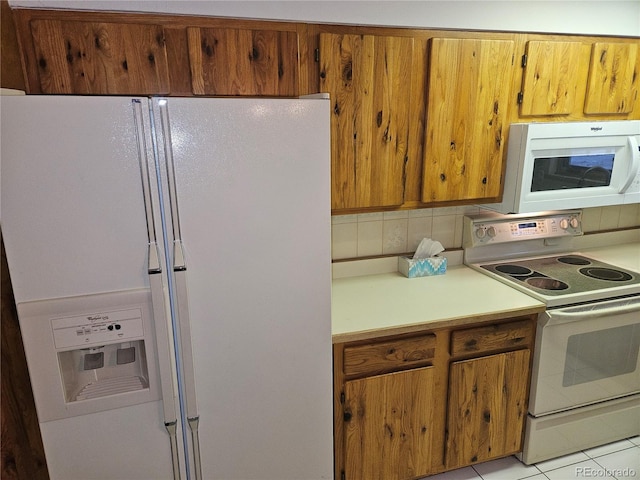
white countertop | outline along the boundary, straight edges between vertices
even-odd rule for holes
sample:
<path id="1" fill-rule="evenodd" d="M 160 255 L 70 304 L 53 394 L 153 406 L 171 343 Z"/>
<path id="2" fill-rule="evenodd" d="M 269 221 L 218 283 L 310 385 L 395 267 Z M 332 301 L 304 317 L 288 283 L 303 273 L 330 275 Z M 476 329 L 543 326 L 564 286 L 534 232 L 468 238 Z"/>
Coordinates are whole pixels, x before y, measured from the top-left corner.
<path id="1" fill-rule="evenodd" d="M 543 303 L 500 282 L 463 265 L 455 265 L 449 267 L 444 275 L 408 279 L 398 272 L 378 273 L 334 278 L 332 292 L 332 331 L 334 343 L 361 340 L 382 336 L 414 332 L 431 328 L 459 325 L 538 312 L 544 309 Z M 640 242 L 602 247 L 582 244 L 581 252 L 601 261 L 640 272 Z M 378 264 L 385 263 L 387 268 L 398 259 L 378 259 Z"/>
<path id="2" fill-rule="evenodd" d="M 444 275 L 408 279 L 398 272 L 342 278 L 333 280 L 332 299 L 332 331 L 334 343 L 365 339 L 380 336 L 404 333 L 457 323 L 461 324 L 496 318 L 529 314 L 544 309 L 544 304 L 504 284 L 462 265 L 450 267 Z"/>
<path id="3" fill-rule="evenodd" d="M 585 256 L 626 269 L 640 272 L 640 243 L 630 243 L 625 245 L 610 246 L 598 248 L 593 248 L 582 250 Z"/>

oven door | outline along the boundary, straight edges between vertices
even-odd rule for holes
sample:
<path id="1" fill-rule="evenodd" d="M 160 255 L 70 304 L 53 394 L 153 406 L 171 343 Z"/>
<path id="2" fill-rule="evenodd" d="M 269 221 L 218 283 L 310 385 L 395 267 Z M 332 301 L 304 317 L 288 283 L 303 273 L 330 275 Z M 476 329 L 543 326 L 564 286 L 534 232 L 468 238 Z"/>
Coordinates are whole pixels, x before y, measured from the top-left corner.
<path id="1" fill-rule="evenodd" d="M 533 367 L 529 411 L 534 417 L 631 394 L 640 391 L 640 365 L 639 361 L 640 339 L 640 296 L 549 310 L 539 316 Z"/>

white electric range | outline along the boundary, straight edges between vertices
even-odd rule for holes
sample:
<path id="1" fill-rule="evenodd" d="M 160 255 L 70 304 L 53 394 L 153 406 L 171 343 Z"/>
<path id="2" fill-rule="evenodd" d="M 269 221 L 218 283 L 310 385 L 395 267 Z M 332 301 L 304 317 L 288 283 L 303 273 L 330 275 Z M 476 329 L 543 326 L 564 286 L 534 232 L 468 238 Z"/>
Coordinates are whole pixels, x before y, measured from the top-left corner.
<path id="1" fill-rule="evenodd" d="M 522 460 L 530 464 L 640 434 L 640 272 L 614 266 L 569 249 L 572 238 L 583 234 L 580 210 L 521 215 L 480 214 L 466 217 L 464 228 L 465 264 L 544 302 L 548 310 L 539 315 L 533 359 L 531 389 Z"/>

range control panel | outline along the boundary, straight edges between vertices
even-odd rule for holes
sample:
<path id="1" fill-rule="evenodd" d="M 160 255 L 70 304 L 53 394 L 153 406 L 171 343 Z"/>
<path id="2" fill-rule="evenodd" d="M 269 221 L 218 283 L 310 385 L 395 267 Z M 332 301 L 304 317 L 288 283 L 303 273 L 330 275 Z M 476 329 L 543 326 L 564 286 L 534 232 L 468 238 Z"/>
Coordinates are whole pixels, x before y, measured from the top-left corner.
<path id="1" fill-rule="evenodd" d="M 540 239 L 556 237 L 582 235 L 581 211 L 568 211 L 538 216 L 508 215 L 473 215 L 465 217 L 464 242 L 466 247 L 474 247 L 484 245 L 532 239 Z"/>
<path id="2" fill-rule="evenodd" d="M 79 316 L 56 318 L 51 320 L 55 345 L 56 349 L 65 349 L 71 347 L 79 347 L 85 345 L 105 344 L 115 342 L 142 338 L 144 334 L 141 308 L 128 309 L 100 312 Z"/>

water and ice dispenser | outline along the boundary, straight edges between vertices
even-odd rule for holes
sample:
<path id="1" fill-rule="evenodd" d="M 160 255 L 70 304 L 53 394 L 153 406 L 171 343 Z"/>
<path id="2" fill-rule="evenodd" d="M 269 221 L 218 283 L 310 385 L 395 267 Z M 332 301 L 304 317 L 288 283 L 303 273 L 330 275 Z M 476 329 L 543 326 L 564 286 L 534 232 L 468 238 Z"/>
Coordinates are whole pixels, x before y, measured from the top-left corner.
<path id="1" fill-rule="evenodd" d="M 35 400 L 40 422 L 96 412 L 160 399 L 157 377 L 154 328 L 150 295 L 147 289 L 129 291 L 29 302 L 18 305 L 29 370 L 33 381 Z"/>
<path id="2" fill-rule="evenodd" d="M 66 402 L 71 402 L 96 398 L 148 388 L 148 369 L 146 359 L 142 313 L 140 308 L 122 310 L 107 310 L 76 316 L 51 319 L 54 343 L 56 348 Z"/>

